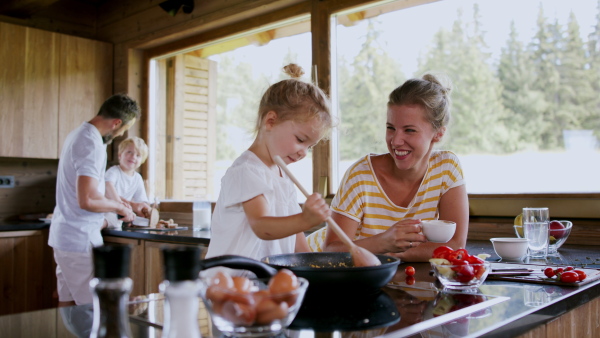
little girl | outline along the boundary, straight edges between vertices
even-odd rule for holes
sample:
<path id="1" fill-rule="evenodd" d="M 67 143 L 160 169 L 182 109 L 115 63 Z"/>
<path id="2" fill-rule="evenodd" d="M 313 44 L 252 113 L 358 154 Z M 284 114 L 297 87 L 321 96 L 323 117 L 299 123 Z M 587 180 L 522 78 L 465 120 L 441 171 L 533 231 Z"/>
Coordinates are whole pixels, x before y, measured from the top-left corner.
<path id="1" fill-rule="evenodd" d="M 105 174 L 106 196 L 111 199 L 123 202 L 131 206 L 132 210 L 139 216 L 146 217 L 150 209 L 142 177 L 136 170 L 144 163 L 148 155 L 148 148 L 143 139 L 136 137 L 132 137 L 120 142 L 118 149 L 118 153 L 119 165 L 113 166 L 107 170 Z M 122 221 L 118 221 L 114 213 L 105 213 L 106 225 L 110 228 L 119 228 Z"/>
<path id="2" fill-rule="evenodd" d="M 267 89 L 260 102 L 256 127 L 256 137 L 252 145 L 235 160 L 222 179 L 221 191 L 215 206 L 211 224 L 211 240 L 206 257 L 234 254 L 257 259 L 272 255 L 297 252 L 307 252 L 309 249 L 303 232 L 323 222 L 330 214 L 329 206 L 318 193 L 310 195 L 301 209 L 298 203 L 295 188 L 292 182 L 274 162 L 273 157 L 277 154 L 288 164 L 298 161 L 305 157 L 310 149 L 321 140 L 332 124 L 329 108 L 329 102 L 325 94 L 315 85 L 298 80 L 303 73 L 302 69 L 293 63 L 283 68 L 292 78 L 278 82 Z"/>

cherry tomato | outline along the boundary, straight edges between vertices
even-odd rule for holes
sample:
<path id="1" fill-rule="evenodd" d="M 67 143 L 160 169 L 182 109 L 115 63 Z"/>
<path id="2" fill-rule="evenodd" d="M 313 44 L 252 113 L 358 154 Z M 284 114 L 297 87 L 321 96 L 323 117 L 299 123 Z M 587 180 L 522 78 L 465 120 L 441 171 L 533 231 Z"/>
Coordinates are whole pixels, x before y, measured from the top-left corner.
<path id="1" fill-rule="evenodd" d="M 432 258 L 440 258 L 447 259 L 448 254 L 454 251 L 453 250 L 453 249 L 447 246 L 440 246 L 433 251 L 433 255 Z"/>
<path id="2" fill-rule="evenodd" d="M 415 280 L 414 276 L 407 276 L 405 280 L 406 284 L 408 285 L 412 285 L 414 284 L 416 280 Z"/>
<path id="3" fill-rule="evenodd" d="M 462 260 L 466 260 L 469 255 L 466 249 L 458 249 L 448 254 L 448 258 L 447 259 L 451 262 L 455 261 L 455 260 L 459 261 Z"/>
<path id="4" fill-rule="evenodd" d="M 468 282 L 472 280 L 474 278 L 475 274 L 473 267 L 466 261 L 464 260 L 461 261 L 459 260 L 455 261 L 453 261 L 453 265 L 456 265 L 451 268 L 456 272 L 456 279 L 460 282 Z"/>
<path id="5" fill-rule="evenodd" d="M 565 271 L 569 271 L 574 270 L 574 267 L 570 266 L 568 266 L 563 270 Z"/>
<path id="6" fill-rule="evenodd" d="M 569 283 L 574 283 L 579 281 L 579 276 L 576 272 L 572 271 L 566 271 L 561 274 L 560 279 L 562 282 Z"/>
<path id="7" fill-rule="evenodd" d="M 587 276 L 585 272 L 581 270 L 572 270 L 577 273 L 579 277 L 579 281 L 583 281 Z"/>
<path id="8" fill-rule="evenodd" d="M 554 270 L 554 273 L 557 274 L 561 274 L 564 270 L 563 268 L 558 268 Z"/>
<path id="9" fill-rule="evenodd" d="M 553 270 L 551 267 L 546 267 L 548 268 L 544 269 L 544 275 L 545 273 L 546 277 L 551 278 L 555 276 L 554 268 Z"/>
<path id="10" fill-rule="evenodd" d="M 409 266 L 405 268 L 405 274 L 408 276 L 414 276 L 415 272 L 415 268 L 411 266 Z"/>
<path id="11" fill-rule="evenodd" d="M 480 278 L 482 278 L 481 277 L 485 271 L 485 266 L 483 265 L 485 262 L 484 260 L 478 257 L 473 255 L 469 255 L 466 260 L 471 264 L 474 270 L 475 276 L 475 277 Z"/>

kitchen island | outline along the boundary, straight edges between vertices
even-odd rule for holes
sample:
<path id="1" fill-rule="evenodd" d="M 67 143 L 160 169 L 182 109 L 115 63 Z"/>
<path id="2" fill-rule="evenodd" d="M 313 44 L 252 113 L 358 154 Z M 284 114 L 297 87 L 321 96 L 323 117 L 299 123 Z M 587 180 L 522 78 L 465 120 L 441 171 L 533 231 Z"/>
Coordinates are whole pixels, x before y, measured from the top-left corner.
<path id="1" fill-rule="evenodd" d="M 319 337 L 336 335 L 370 337 L 374 336 L 395 337 L 454 337 L 471 336 L 512 337 L 524 334 L 528 337 L 590 337 L 599 335 L 600 281 L 595 281 L 578 287 L 495 280 L 489 279 L 474 293 L 439 292 L 428 263 L 402 263 L 391 282 L 378 293 L 364 297 L 332 297 L 332 293 L 319 297 L 308 296 L 295 320 L 286 332 L 287 336 Z M 91 323 L 90 307 L 80 306 L 63 309 L 51 309 L 0 316 L 0 337 L 69 337 L 73 331 L 88 328 Z M 166 245 L 195 245 L 206 246 L 210 240 L 208 232 L 178 231 L 132 231 L 104 230 L 103 234 L 107 242 L 135 242 L 143 248 L 131 259 L 153 260 L 152 266 L 144 265 L 143 278 L 153 275 L 153 281 L 162 281 L 162 269 L 159 257 L 160 247 Z M 161 295 L 155 291 L 136 295 L 129 308 L 131 326 L 135 337 L 159 337 L 161 333 L 164 301 Z M 595 269 L 600 268 L 600 256 L 597 247 L 565 244 L 559 251 L 560 255 L 549 258 L 548 263 Z M 487 261 L 499 262 L 489 241 L 469 241 L 467 248 L 471 254 L 486 253 L 491 255 Z M 221 335 L 212 325 L 208 313 L 201 303 L 199 323 L 204 337 Z M 410 265 L 416 268 L 415 282 L 410 286 L 403 269 Z M 141 267 L 132 261 L 132 266 Z"/>
<path id="2" fill-rule="evenodd" d="M 527 337 L 590 337 L 598 335 L 598 313 L 600 289 L 600 282 L 596 281 L 580 287 L 562 286 L 487 280 L 475 293 L 440 292 L 435 287 L 435 279 L 429 273 L 428 263 L 411 264 L 417 269 L 416 282 L 412 285 L 406 285 L 404 273 L 405 264 L 401 264 L 393 281 L 376 294 L 360 297 L 339 298 L 334 295 L 310 295 L 304 302 L 298 315 L 284 335 L 291 337 L 332 337 L 336 336 L 385 337 L 457 337 L 471 336 L 510 337 L 518 336 L 528 331 Z M 89 332 L 92 321 L 92 306 L 77 306 L 68 308 L 42 310 L 0 317 L 0 337 L 67 337 Z M 154 293 L 143 297 L 138 297 L 129 305 L 130 323 L 134 337 L 160 337 L 163 322 L 164 302 L 162 295 Z M 200 301 L 199 324 L 203 337 L 217 337 L 221 334 L 211 323 L 209 314 Z"/>

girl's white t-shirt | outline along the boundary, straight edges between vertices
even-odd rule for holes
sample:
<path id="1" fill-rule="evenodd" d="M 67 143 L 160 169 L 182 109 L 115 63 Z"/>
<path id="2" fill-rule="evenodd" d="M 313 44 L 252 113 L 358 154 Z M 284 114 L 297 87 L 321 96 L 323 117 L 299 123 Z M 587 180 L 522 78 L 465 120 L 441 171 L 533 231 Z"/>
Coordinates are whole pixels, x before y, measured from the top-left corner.
<path id="1" fill-rule="evenodd" d="M 252 230 L 244 211 L 242 203 L 260 195 L 266 198 L 269 208 L 269 216 L 282 217 L 300 213 L 301 209 L 297 201 L 296 191 L 292 181 L 282 172 L 283 178 L 272 172 L 252 151 L 245 151 L 234 162 L 222 179 L 219 197 L 216 203 L 211 222 L 211 238 L 206 258 L 229 254 L 239 255 L 259 260 L 267 256 L 291 253 L 295 252 L 295 235 L 276 240 L 263 240 L 257 237 Z M 283 222 L 280 226 L 286 226 Z"/>

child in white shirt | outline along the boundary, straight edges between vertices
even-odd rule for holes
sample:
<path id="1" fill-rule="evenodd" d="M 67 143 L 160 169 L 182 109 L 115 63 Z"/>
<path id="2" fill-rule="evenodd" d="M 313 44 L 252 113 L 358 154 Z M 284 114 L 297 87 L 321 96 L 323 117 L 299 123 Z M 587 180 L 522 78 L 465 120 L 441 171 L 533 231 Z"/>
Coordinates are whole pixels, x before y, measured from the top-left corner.
<path id="1" fill-rule="evenodd" d="M 293 78 L 278 82 L 267 89 L 260 102 L 256 130 L 256 137 L 251 147 L 235 160 L 222 179 L 221 191 L 215 207 L 211 223 L 211 239 L 206 257 L 234 254 L 259 259 L 271 255 L 309 251 L 304 232 L 326 220 L 330 215 L 330 210 L 325 200 L 318 193 L 312 194 L 301 209 L 298 203 L 293 183 L 289 178 L 273 161 L 273 156 L 278 155 L 288 164 L 298 161 L 305 157 L 310 149 L 320 141 L 332 126 L 328 97 L 315 85 L 298 80 L 303 73 L 299 66 L 292 64 L 283 68 Z"/>
<path id="2" fill-rule="evenodd" d="M 143 180 L 141 175 L 136 170 L 146 161 L 148 154 L 148 148 L 143 139 L 136 137 L 131 137 L 119 143 L 118 152 L 119 165 L 113 166 L 107 170 L 105 174 L 106 196 L 111 199 L 122 201 L 130 205 L 137 216 L 146 217 L 149 213 L 150 207 Z M 121 228 L 122 222 L 118 220 L 116 214 L 112 213 L 105 214 L 106 226 L 109 228 Z"/>

